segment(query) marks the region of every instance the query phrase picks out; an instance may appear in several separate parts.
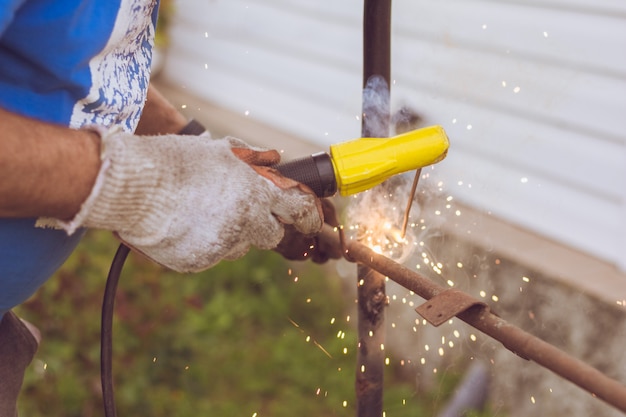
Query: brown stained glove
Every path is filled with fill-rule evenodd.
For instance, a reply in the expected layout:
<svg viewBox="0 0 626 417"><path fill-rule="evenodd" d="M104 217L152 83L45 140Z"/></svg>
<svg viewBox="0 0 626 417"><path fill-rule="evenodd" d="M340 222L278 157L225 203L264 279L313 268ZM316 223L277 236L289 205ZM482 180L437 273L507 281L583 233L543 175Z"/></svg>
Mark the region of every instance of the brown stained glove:
<svg viewBox="0 0 626 417"><path fill-rule="evenodd" d="M331 259L340 259L342 254L334 247L326 245L314 235L306 235L300 232L291 224L285 224L285 236L274 250L289 260L305 260L310 259L316 263L324 263ZM269 167L276 164L280 161L280 155L276 150L259 151L248 148L235 148L231 149L235 155L243 161L251 165L258 173L271 181L281 189L296 187L301 191L313 194L312 190L307 186L289 178L283 176L276 170ZM328 224L334 227L338 227L339 223L334 205L327 199L317 200L320 217Z"/></svg>
<svg viewBox="0 0 626 417"><path fill-rule="evenodd" d="M319 264L327 262L330 259L340 259L342 255L341 251L335 246L326 244L316 236L305 235L299 232L291 225L285 225L285 236L274 250L287 259L297 261L310 259L314 262ZM328 199L322 199L321 201L325 224L338 228L340 224L333 203Z"/></svg>
<svg viewBox="0 0 626 417"><path fill-rule="evenodd" d="M280 162L280 154L275 150L257 150L250 148L245 148L233 147L231 150L239 159L248 164L260 175L269 180L282 190L289 190L294 188L303 193L314 195L314 192L307 186L294 180L281 175L277 170L271 167ZM321 201L317 197L315 201L317 207L318 213L323 223L324 217L324 213ZM291 226L290 222L286 222L285 219L281 219L280 213L276 213L279 220L286 226Z"/></svg>

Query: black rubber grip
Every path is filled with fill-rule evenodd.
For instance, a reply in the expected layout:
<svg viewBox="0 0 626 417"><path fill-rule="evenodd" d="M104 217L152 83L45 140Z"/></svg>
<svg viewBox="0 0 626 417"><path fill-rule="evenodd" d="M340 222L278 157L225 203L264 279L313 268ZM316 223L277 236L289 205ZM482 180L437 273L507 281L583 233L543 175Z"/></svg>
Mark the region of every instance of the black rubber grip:
<svg viewBox="0 0 626 417"><path fill-rule="evenodd" d="M194 119L191 119L186 126L182 127L184 128L177 133L180 135L199 135L203 134L206 130L206 129L202 124L198 122Z"/></svg>
<svg viewBox="0 0 626 417"><path fill-rule="evenodd" d="M285 162L274 166L282 175L307 185L312 189L317 196L321 198L333 196L337 191L337 185L332 162L330 157L326 152L321 152L309 156Z"/></svg>

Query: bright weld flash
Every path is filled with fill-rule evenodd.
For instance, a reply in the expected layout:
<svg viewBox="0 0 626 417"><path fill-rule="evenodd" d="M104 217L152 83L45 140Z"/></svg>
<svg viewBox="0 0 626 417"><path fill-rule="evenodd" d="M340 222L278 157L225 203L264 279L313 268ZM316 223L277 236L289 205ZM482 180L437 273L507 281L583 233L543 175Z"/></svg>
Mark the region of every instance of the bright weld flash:
<svg viewBox="0 0 626 417"><path fill-rule="evenodd" d="M375 252L390 258L398 262L402 262L409 255L412 250L412 239L409 233L404 238L400 229L396 227L389 221L385 221L381 226L372 228L371 225L366 226L362 225L357 226L352 229L357 231L356 239L359 240Z"/></svg>

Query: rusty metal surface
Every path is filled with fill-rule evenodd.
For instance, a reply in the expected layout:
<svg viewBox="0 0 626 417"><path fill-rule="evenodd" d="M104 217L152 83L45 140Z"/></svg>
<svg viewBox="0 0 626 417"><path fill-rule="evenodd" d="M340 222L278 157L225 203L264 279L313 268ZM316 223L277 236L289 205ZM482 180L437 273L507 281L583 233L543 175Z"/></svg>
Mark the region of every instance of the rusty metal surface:
<svg viewBox="0 0 626 417"><path fill-rule="evenodd" d="M521 357L533 361L575 384L600 399L626 413L626 385L611 378L582 361L530 334L500 318L487 309L479 305L473 305L458 314L458 318L485 334L502 343L505 347ZM356 241L340 241L338 228L325 227L319 237L329 246L334 245L345 253L349 260L365 265L382 274L425 299L430 300L448 290L415 271L407 268L382 255L378 254L366 246Z"/></svg>
<svg viewBox="0 0 626 417"><path fill-rule="evenodd" d="M383 405L385 351L381 348L385 342L385 328L384 323L387 300L385 289L385 276L374 270L361 264L357 264L358 290L358 339L355 387L357 402L357 416L362 417L374 416L378 417L382 415Z"/></svg>
<svg viewBox="0 0 626 417"><path fill-rule="evenodd" d="M452 318L474 306L479 306L488 310L488 306L484 303L461 291L454 289L447 289L432 298L416 308L416 312L419 314L431 324L436 327L446 322Z"/></svg>
<svg viewBox="0 0 626 417"><path fill-rule="evenodd" d="M383 396L384 352L381 348L385 342L384 325L386 299L385 276L361 263L357 267L358 323L359 344L357 358L356 380L355 384L357 401L356 413L357 417L381 417L383 413ZM389 103L391 48L391 0L364 0L363 9L363 89L361 137L389 137L390 107ZM380 94L386 94L386 100L381 100L378 96L374 101L367 89L371 79L384 79L383 91L376 91Z"/></svg>
<svg viewBox="0 0 626 417"><path fill-rule="evenodd" d="M421 168L416 170L406 207L405 208L401 230L401 238L405 239L409 219L412 206L415 198L417 187L421 174Z"/></svg>

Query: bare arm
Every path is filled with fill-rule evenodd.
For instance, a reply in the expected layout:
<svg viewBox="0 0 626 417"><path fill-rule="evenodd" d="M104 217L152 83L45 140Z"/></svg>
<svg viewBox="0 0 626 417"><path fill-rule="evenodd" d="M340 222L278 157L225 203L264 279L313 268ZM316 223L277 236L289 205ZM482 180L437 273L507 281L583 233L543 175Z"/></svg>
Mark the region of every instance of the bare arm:
<svg viewBox="0 0 626 417"><path fill-rule="evenodd" d="M2 128L0 135L0 217L36 217L43 216L68 219L78 212L81 204L89 194L98 172L100 164L99 153L99 136L93 132L74 130L34 120L0 109L0 124Z"/></svg>
<svg viewBox="0 0 626 417"><path fill-rule="evenodd" d="M0 109L0 125L3 129L0 133L0 217L50 217L67 220L73 217L79 210L82 203L89 195L100 167L100 140L96 133L83 130L76 130L31 119ZM188 121L153 87L149 88L146 105L137 129L137 134L150 135L174 133L182 129Z"/></svg>
<svg viewBox="0 0 626 417"><path fill-rule="evenodd" d="M149 135L170 134L180 132L188 122L185 116L180 113L176 108L167 101L154 86L151 85L148 90L147 99L142 115L135 133L139 135Z"/></svg>

